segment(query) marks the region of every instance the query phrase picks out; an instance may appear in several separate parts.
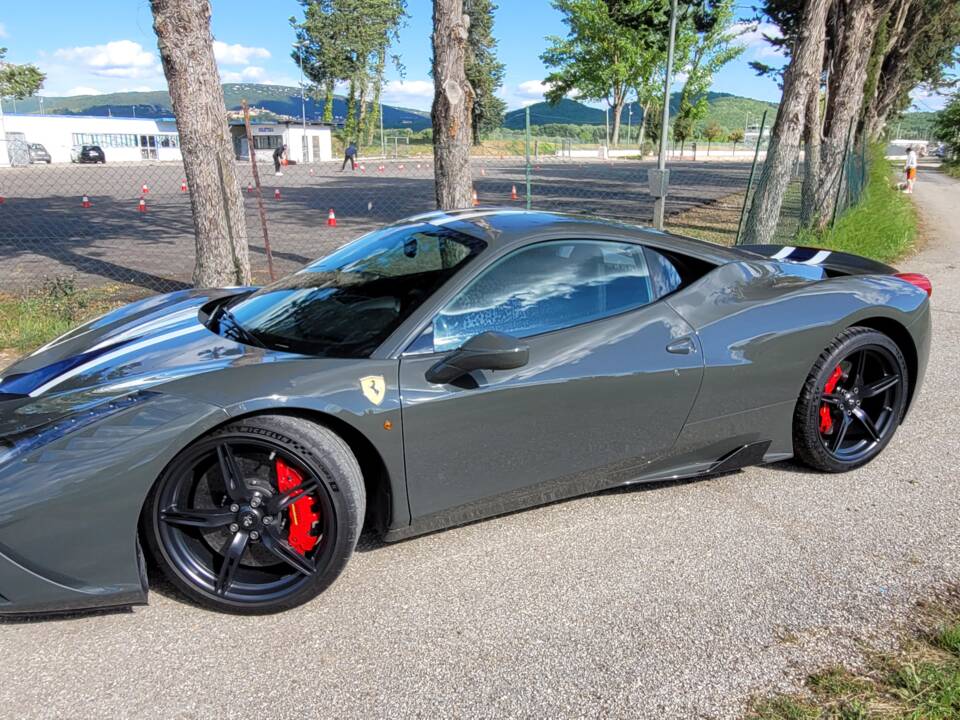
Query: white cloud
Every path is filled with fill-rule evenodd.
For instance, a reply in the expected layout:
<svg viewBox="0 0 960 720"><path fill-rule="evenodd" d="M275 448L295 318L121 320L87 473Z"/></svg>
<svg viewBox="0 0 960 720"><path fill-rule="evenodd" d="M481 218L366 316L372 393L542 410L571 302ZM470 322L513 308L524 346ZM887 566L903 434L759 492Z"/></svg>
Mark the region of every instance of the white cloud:
<svg viewBox="0 0 960 720"><path fill-rule="evenodd" d="M736 35L736 42L746 48L753 59L785 58L783 50L770 44L766 38L782 38L782 32L777 25L767 22L752 23L748 22L737 22L731 28L731 34Z"/></svg>
<svg viewBox="0 0 960 720"><path fill-rule="evenodd" d="M82 67L97 76L111 78L140 78L154 76L160 73L160 65L155 54L144 49L139 43L128 40L119 40L100 45L62 48L55 51L54 56L59 59Z"/></svg>
<svg viewBox="0 0 960 720"><path fill-rule="evenodd" d="M266 48L246 46L239 44L228 44L221 41L215 40L213 44L215 57L218 63L229 65L250 65L253 59L266 59L271 57L271 53Z"/></svg>
<svg viewBox="0 0 960 720"><path fill-rule="evenodd" d="M75 86L65 91L62 95L68 96L91 95L100 95L104 93L100 90L89 86Z"/></svg>
<svg viewBox="0 0 960 720"><path fill-rule="evenodd" d="M0 38L4 38L9 37L8 31L3 23L0 23Z"/></svg>
<svg viewBox="0 0 960 720"><path fill-rule="evenodd" d="M515 94L520 97L533 100L535 102L541 100L545 94L549 89L548 85L539 80L529 80L520 83L517 85Z"/></svg>
<svg viewBox="0 0 960 720"><path fill-rule="evenodd" d="M912 109L919 111L937 111L941 110L945 107L947 98L941 94L930 90L921 86L914 89L910 92L910 98L912 102Z"/></svg>
<svg viewBox="0 0 960 720"><path fill-rule="evenodd" d="M391 80L386 83L383 89L383 102L388 104L419 109L428 109L432 102L434 94L434 85L432 80Z"/></svg>

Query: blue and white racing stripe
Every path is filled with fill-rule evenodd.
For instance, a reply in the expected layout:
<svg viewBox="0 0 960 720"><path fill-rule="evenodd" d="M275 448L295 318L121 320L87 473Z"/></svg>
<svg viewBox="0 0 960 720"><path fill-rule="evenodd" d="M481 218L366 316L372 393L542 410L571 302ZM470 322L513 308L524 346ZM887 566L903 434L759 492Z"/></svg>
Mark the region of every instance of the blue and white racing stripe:
<svg viewBox="0 0 960 720"><path fill-rule="evenodd" d="M785 246L776 253L770 258L776 260L780 260L810 265L817 265L821 264L831 255L830 251L801 247Z"/></svg>

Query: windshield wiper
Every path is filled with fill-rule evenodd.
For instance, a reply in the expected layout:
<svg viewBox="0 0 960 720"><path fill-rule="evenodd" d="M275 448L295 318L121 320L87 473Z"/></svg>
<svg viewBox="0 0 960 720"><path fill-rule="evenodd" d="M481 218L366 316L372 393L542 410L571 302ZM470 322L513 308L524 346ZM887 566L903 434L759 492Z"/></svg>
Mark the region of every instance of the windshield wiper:
<svg viewBox="0 0 960 720"><path fill-rule="evenodd" d="M254 333L243 326L225 305L221 305L215 317L218 323L218 327L223 335L225 337L236 340L240 342L262 348L267 348L266 344L257 337ZM224 320L228 321L229 325L224 329Z"/></svg>

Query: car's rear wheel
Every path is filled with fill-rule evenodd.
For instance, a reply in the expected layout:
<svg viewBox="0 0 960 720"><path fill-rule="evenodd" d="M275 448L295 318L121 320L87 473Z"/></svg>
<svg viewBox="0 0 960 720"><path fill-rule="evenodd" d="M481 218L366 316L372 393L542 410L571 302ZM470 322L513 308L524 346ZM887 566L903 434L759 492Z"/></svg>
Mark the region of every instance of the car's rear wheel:
<svg viewBox="0 0 960 720"><path fill-rule="evenodd" d="M845 472L864 465L876 457L890 441L901 421L906 405L908 386L907 366L900 348L887 336L870 328L853 327L840 334L818 359L805 382L794 414L794 447L796 456L807 465L826 472Z"/></svg>
<svg viewBox="0 0 960 720"><path fill-rule="evenodd" d="M316 597L337 578L354 550L364 517L365 493L360 468L348 446L334 432L302 419L283 416L256 416L225 427L197 441L176 457L156 484L144 509L144 533L151 552L166 576L181 592L200 604L220 611L248 614L272 613L295 607Z"/></svg>

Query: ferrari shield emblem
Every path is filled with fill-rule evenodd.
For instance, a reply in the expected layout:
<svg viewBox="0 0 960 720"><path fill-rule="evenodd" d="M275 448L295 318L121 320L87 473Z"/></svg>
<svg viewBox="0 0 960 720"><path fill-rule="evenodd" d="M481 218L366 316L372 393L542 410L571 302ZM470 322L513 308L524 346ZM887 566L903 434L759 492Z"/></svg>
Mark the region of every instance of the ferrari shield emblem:
<svg viewBox="0 0 960 720"><path fill-rule="evenodd" d="M363 395L374 405L380 405L384 399L386 387L384 377L379 376L367 376L360 379L360 384Z"/></svg>

